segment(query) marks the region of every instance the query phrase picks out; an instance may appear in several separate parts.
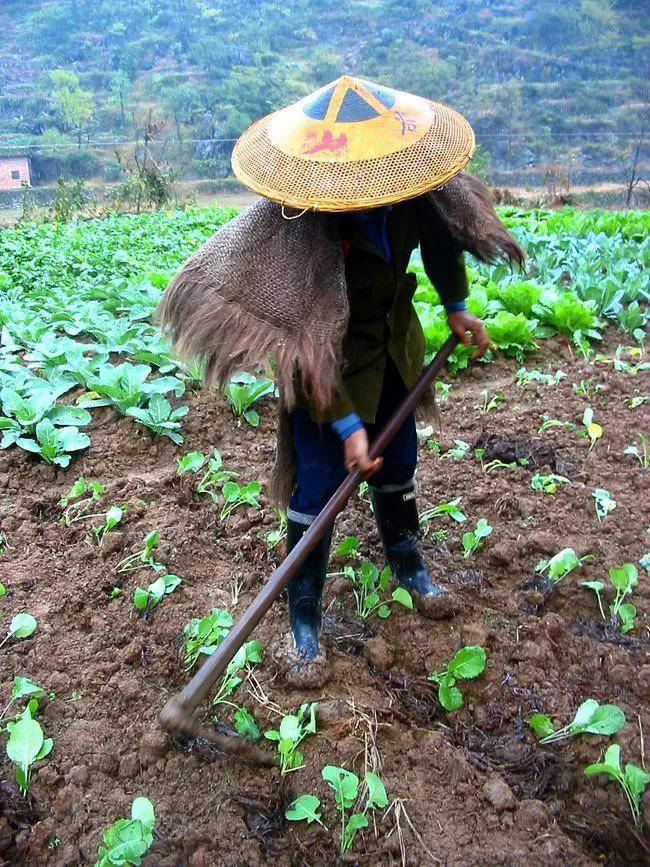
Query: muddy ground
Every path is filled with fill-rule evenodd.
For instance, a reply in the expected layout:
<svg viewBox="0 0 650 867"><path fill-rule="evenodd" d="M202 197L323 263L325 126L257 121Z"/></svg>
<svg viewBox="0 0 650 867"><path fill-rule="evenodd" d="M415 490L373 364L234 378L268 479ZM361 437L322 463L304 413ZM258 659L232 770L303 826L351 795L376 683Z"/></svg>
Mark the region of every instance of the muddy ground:
<svg viewBox="0 0 650 867"><path fill-rule="evenodd" d="M238 511L223 524L209 496L198 497L176 474L177 455L218 446L227 467L266 483L273 459L274 405L262 402L260 429L237 423L222 397L192 393L181 449L107 409L94 412L91 448L64 470L46 467L16 449L0 453L0 505L7 546L0 569L8 594L1 602L4 626L16 612L27 610L39 620L33 637L6 645L1 652L3 703L8 700L12 676L26 674L55 696L41 700L40 721L56 746L34 775L31 799L17 798L12 768L2 749L0 847L5 864L93 864L104 829L129 811L134 796L147 795L155 805L157 824L153 847L142 863L151 867L338 863L338 840L329 830L285 822L283 806L300 793L315 793L322 800L326 825L338 831L332 799L320 772L325 764L343 765L362 774L366 766L379 770L394 807L356 841L347 863L475 865L611 865L648 863L648 839L633 828L624 798L614 784L583 776L584 765L596 760L609 739L593 735L541 748L525 722L537 710L564 724L586 697L619 704L629 720L616 737L624 761L642 765L650 724L650 676L647 575L639 565L638 626L625 638L604 627L593 596L579 586L580 581L605 577L608 567L638 560L648 548L648 474L623 450L648 423L647 404L630 410L625 400L648 389L646 380L574 357L562 341L550 341L526 366L568 373L558 386L515 384L516 361L503 360L459 374L441 411L443 451L457 437L473 444L484 432L505 438L535 436L543 415L579 423L587 401L572 386L587 379L593 392L588 401L605 434L593 449L575 431L555 426L540 436L557 451L572 482L552 496L530 490L532 466L484 472L478 459L442 460L423 441L419 468L420 508L460 496L470 525L483 516L495 527L484 550L465 560L459 547L464 526L439 518L424 541L426 560L437 580L460 593L463 608L454 619L432 623L400 607L387 620L359 623L345 580L327 584L325 645L334 673L325 688L304 693L286 688L270 651L286 629L286 605L278 601L256 633L268 652L257 672L258 688L243 684L236 699L250 708L262 729L278 725L277 708L292 710L305 700L319 701L319 731L304 742L305 767L281 779L278 771L224 759L203 742L170 740L157 727L156 716L166 699L188 681L179 655L183 624L217 605L236 615L244 610L281 554L268 551L262 536L276 525L276 514L263 496L263 510ZM128 503L126 522L97 549L85 520L64 527L57 501L80 473L107 485L100 507ZM184 582L144 620L131 603L133 588L153 579L140 571L119 577L115 566L155 526L161 537L158 558ZM486 672L463 686L465 706L445 714L426 675L440 668L462 644L482 644L487 650ZM566 546L595 556L551 591L535 581L534 564ZM337 537L359 533L363 555L380 563L380 545L367 503L356 497L337 524ZM596 519L592 490L605 487L619 504L601 523ZM506 397L495 410L482 413L483 389ZM114 586L123 585L122 597L108 598ZM650 795L645 795L645 819L650 824ZM610 334L606 348L611 356L617 337Z"/></svg>

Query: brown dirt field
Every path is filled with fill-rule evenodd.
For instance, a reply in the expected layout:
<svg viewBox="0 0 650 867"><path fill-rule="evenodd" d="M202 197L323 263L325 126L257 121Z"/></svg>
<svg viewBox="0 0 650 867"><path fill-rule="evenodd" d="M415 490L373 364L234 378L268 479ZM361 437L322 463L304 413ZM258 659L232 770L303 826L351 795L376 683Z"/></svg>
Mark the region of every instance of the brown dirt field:
<svg viewBox="0 0 650 867"><path fill-rule="evenodd" d="M64 470L43 466L15 448L0 454L0 516L8 547L0 562L0 577L9 591L0 604L4 623L24 609L38 618L38 631L29 639L8 643L1 652L5 704L14 674L28 675L55 697L42 699L39 718L55 749L34 774L31 800L16 798L11 765L2 749L0 847L5 864L93 864L104 829L127 814L134 796L149 796L158 819L153 847L142 862L149 867L339 863L334 801L320 775L324 764L338 764L363 774L365 761L376 762L391 800L401 799L409 819L391 812L358 837L345 863L475 865L615 865L648 863L648 840L632 826L623 795L614 785L581 774L585 765L597 759L609 739L590 735L541 748L526 723L532 712L543 710L559 723L568 722L579 703L590 696L620 705L629 721L617 736L624 762L643 763L643 731L648 742L650 677L647 575L641 567L634 600L639 610L636 628L625 638L602 627L594 597L578 585L582 580L604 578L608 567L638 560L648 548L647 472L623 450L648 423L647 404L632 410L624 401L644 388L641 379L575 358L558 339L527 360L527 367L568 373L558 386L515 384L516 362L503 360L460 374L441 409L443 450L457 437L472 443L483 433L534 437L544 414L579 423L587 402L571 386L584 378L601 387L588 400L605 434L592 451L574 431L555 427L541 435L572 467L572 481L552 496L530 490L531 467L485 473L473 454L461 461L441 460L423 443L419 470L420 508L459 496L470 525L483 516L495 527L483 550L464 560L459 545L465 527L440 518L431 529L448 529L445 542L428 535L423 546L432 574L462 597L463 608L453 620L429 622L402 608L366 629L352 618L353 600L342 581L331 580L326 591L327 623L324 640L334 675L323 689L300 693L286 688L269 651L286 630L286 603L278 601L256 633L268 652L256 675L269 703L254 699L245 682L235 697L252 710L261 729L277 726L276 704L288 712L307 700L319 700L319 730L302 744L306 766L282 779L277 769L259 768L218 755L205 744L166 738L155 723L158 710L187 680L179 655L183 624L217 606L240 615L278 560L261 538L277 521L265 497L261 511L238 511L224 524L209 497L198 498L176 474L177 455L218 446L227 467L266 483L273 459L274 405L262 402L260 429L237 423L222 397L192 393L180 449L108 409L94 412L90 449ZM151 581L151 573L116 574L116 564L156 526L162 538L157 557L184 582L144 620L130 601L135 585ZM100 507L128 503L126 521L97 549L85 520L63 526L57 500L80 474L107 485ZM457 712L445 714L426 675L440 668L462 644L482 644L488 652L485 674L462 685L466 704ZM548 593L533 580L536 561L567 546L595 556ZM337 538L359 533L363 555L380 563L381 551L368 506L356 496L337 524ZM285 821L283 805L305 791L319 795L330 831ZM610 491L619 506L599 524L591 493L598 486ZM483 388L507 399L493 412L481 412ZM125 595L110 600L107 591L122 582ZM650 795L645 794L645 820L650 824ZM610 356L617 341L608 336Z"/></svg>

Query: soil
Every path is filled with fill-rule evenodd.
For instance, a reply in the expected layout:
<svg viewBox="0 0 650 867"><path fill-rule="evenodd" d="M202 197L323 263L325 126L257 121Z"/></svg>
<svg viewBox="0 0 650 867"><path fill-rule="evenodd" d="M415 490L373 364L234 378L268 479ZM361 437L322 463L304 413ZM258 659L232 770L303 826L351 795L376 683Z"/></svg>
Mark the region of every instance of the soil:
<svg viewBox="0 0 650 867"><path fill-rule="evenodd" d="M532 464L484 472L479 459L442 460L422 442L419 474L420 508L459 496L470 525L483 516L495 527L483 550L465 560L459 544L465 526L438 518L422 545L434 579L458 594L463 608L454 618L433 622L401 607L387 619L360 624L344 580L328 582L323 639L333 676L323 688L299 691L282 681L271 650L287 633L286 603L278 600L255 634L267 650L254 696L248 681L236 693L264 729L278 726L277 708L294 711L303 701L319 701L319 730L304 742L305 767L281 779L278 771L225 757L204 741L165 736L155 721L160 708L188 682L180 656L183 625L216 606L240 616L282 555L268 550L262 536L277 525L275 512L262 495L262 510L239 510L223 523L209 497L194 495L191 482L176 475L176 457L185 451L219 449L227 466L249 479L268 480L273 458L274 404L263 402L259 429L238 423L220 396L193 392L181 450L106 408L94 413L91 448L64 470L47 467L16 449L0 453L0 501L6 548L0 567L7 594L1 603L4 623L20 610L32 613L40 624L33 637L4 645L2 656L4 703L14 674L28 675L53 695L41 700L40 721L56 746L34 774L30 799L17 796L11 766L2 749L0 847L5 864L93 864L105 828L129 812L133 797L146 794L155 805L157 824L153 846L142 862L150 867L338 863L337 820L321 770L325 764L378 768L394 806L357 840L346 863L476 865L615 865L648 863L648 840L632 826L624 797L616 785L582 775L583 766L597 760L609 739L592 735L541 747L526 724L532 712L543 711L563 725L587 696L620 705L629 721L617 736L624 762L644 763L642 732L648 742L650 675L647 577L642 567L633 599L640 613L633 632L624 637L601 622L595 599L579 582L606 576L607 567L638 561L648 547L647 473L623 450L648 423L647 405L628 409L627 398L643 392L642 372L636 377L576 358L565 343L555 339L527 360L527 367L568 373L558 386L515 384L516 361L502 360L461 373L441 409L443 451L457 438L473 443L491 435L507 441L538 437L530 449L539 460L560 456L572 482L551 495L531 490ZM128 503L126 521L97 548L89 531L90 519L64 526L58 500L79 474L107 485L100 507ZM155 527L161 538L157 556L183 583L144 620L130 602L134 587L153 580L147 570L118 575L115 565ZM464 707L445 714L426 675L440 668L464 644L484 645L488 661L484 675L462 684ZM380 544L367 503L356 496L337 523L337 539L356 532L363 555L381 562ZM567 546L595 556L552 589L535 580L535 563ZM579 423L587 401L572 388L583 379L595 390L588 400L605 435L593 448L572 429L553 427L538 435L543 415ZM320 796L329 830L285 821L284 806L305 791ZM599 486L611 492L618 507L599 523L591 491ZM507 399L490 413L482 412L484 388ZM604 351L612 355L617 335L609 335ZM646 827L650 824L650 794L644 800ZM108 597L115 585L125 590L119 598Z"/></svg>

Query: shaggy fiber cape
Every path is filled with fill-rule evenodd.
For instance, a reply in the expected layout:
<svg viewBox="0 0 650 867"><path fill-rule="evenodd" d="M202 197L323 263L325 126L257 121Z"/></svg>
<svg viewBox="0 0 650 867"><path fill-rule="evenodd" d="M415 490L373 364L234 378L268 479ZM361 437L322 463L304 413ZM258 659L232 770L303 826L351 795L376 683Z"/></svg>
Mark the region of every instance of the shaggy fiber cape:
<svg viewBox="0 0 650 867"><path fill-rule="evenodd" d="M273 357L276 381L281 396L276 465L273 474L272 494L285 507L293 485L292 454L288 415L295 402L296 382L317 410L326 407L332 398L342 362L341 347L349 316L344 261L336 215L311 211L295 219L285 219L280 205L263 198L226 224L188 259L169 284L155 314L181 357L205 359L207 383L225 384L234 371L257 369ZM521 265L525 254L495 214L488 188L468 174L462 173L422 198L425 209L430 207L432 231L442 221L460 248L489 263L502 255Z"/></svg>

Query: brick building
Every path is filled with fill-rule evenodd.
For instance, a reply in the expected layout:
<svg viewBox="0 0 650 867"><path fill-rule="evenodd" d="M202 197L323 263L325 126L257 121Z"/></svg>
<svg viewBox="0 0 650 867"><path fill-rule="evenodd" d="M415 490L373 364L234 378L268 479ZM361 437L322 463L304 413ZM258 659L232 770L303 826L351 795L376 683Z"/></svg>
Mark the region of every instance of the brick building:
<svg viewBox="0 0 650 867"><path fill-rule="evenodd" d="M22 182L31 183L29 158L22 156L16 156L6 157L0 156L0 190L20 190Z"/></svg>

